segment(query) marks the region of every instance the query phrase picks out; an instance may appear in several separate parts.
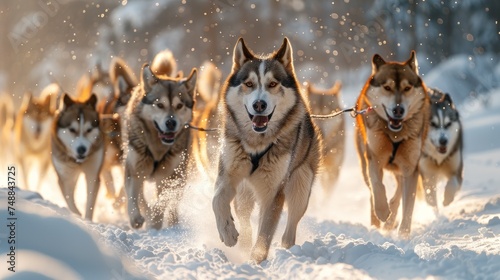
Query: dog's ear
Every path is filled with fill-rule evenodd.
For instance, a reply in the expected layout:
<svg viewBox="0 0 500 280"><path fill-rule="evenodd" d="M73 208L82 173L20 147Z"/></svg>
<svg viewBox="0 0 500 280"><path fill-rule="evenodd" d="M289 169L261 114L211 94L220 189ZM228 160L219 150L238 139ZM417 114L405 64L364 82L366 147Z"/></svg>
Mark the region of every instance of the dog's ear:
<svg viewBox="0 0 500 280"><path fill-rule="evenodd" d="M152 86L158 82L158 78L155 76L150 67L148 64L144 64L142 68L141 83L145 91L148 92L151 90Z"/></svg>
<svg viewBox="0 0 500 280"><path fill-rule="evenodd" d="M445 93L443 99L443 101L448 103L451 108L455 109L455 106L451 97L448 93Z"/></svg>
<svg viewBox="0 0 500 280"><path fill-rule="evenodd" d="M32 93L28 91L28 92L25 93L23 98L22 107L24 108L28 107L31 102L32 104Z"/></svg>
<svg viewBox="0 0 500 280"><path fill-rule="evenodd" d="M312 93L313 87L311 82L309 81L307 81L306 84L306 93L308 96Z"/></svg>
<svg viewBox="0 0 500 280"><path fill-rule="evenodd" d="M410 67L418 76L418 62L416 57L416 53L413 49L410 54L410 58L405 62L405 65L411 66Z"/></svg>
<svg viewBox="0 0 500 280"><path fill-rule="evenodd" d="M74 104L75 102L71 98L68 93L64 93L63 98L63 102L64 108L66 108Z"/></svg>
<svg viewBox="0 0 500 280"><path fill-rule="evenodd" d="M244 42L243 38L239 38L233 52L233 72L241 67L246 61L254 59L254 55L252 53L246 46Z"/></svg>
<svg viewBox="0 0 500 280"><path fill-rule="evenodd" d="M94 110L96 109L97 101L97 97L95 93L92 93L88 100L85 102L86 104L91 106Z"/></svg>
<svg viewBox="0 0 500 280"><path fill-rule="evenodd" d="M279 50L275 53L274 58L275 59L279 61L285 68L286 69L290 71L293 71L293 54L292 47L287 38L286 36L283 41L282 45Z"/></svg>
<svg viewBox="0 0 500 280"><path fill-rule="evenodd" d="M195 68L193 68L189 75L185 80L184 83L185 83L188 90L194 92L194 89L196 85L197 77L197 69Z"/></svg>
<svg viewBox="0 0 500 280"><path fill-rule="evenodd" d="M372 59L372 75L376 73L380 68L382 66L386 64L385 60L378 54L375 54Z"/></svg>

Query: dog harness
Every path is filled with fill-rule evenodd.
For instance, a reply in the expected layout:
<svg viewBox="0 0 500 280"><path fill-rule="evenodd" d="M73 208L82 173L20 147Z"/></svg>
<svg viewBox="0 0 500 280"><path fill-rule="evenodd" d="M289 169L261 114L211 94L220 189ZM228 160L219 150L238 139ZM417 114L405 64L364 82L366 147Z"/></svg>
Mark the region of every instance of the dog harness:
<svg viewBox="0 0 500 280"><path fill-rule="evenodd" d="M392 152L391 156L389 160L389 164L392 164L394 160L399 146L402 142L402 141L398 142L392 142L393 149Z"/></svg>
<svg viewBox="0 0 500 280"><path fill-rule="evenodd" d="M273 143L271 143L265 150L259 153L255 154L250 154L250 157L252 165L252 169L250 173L251 175L259 166L259 162L262 157L270 150L273 145Z"/></svg>

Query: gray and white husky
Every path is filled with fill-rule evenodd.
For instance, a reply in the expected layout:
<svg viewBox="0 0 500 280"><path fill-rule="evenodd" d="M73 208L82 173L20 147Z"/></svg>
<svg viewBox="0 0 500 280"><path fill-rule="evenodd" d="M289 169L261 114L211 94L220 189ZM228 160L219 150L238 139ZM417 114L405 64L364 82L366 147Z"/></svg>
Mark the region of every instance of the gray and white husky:
<svg viewBox="0 0 500 280"><path fill-rule="evenodd" d="M215 195L213 199L213 208L220 238L226 246L233 246L237 243L239 234L236 228L231 212L231 203L233 199L241 230L240 244L246 247L252 244L250 218L255 202L259 207L259 222L256 241L251 251L251 258L257 262L265 261L285 202L288 207L288 218L286 228L282 238L282 247L289 248L295 244L297 226L308 206L312 185L320 163L322 144L319 131L311 120L309 109L299 90L299 86L294 70L291 46L286 38L279 50L267 56L257 56L245 46L243 39L239 39L234 49L232 72L227 79L221 92L221 101L223 126L221 155L219 161L219 171L215 186Z"/></svg>
<svg viewBox="0 0 500 280"><path fill-rule="evenodd" d="M167 224L172 225L178 222L177 206L180 200L186 181L186 176L190 138L190 132L184 125L192 121L197 70L193 69L187 78L174 78L153 73L150 66L146 64L142 69L141 83L135 89L125 111L122 135L123 139L125 156L125 189L127 194L129 218L132 228L140 228L146 220L148 227L159 229L162 227L165 210L167 210ZM144 181L150 181L156 183L157 193L157 200L148 204L144 195Z"/></svg>
<svg viewBox="0 0 500 280"><path fill-rule="evenodd" d="M419 162L419 166L422 183L425 193L426 201L432 206L437 207L436 194L436 186L440 178L445 178L447 181L444 194L443 206L447 206L453 201L456 194L460 189L462 184L463 178L462 135L462 128L458 112L449 94L441 92L435 89L428 89L428 93L431 101L431 116L428 134L422 149L422 154Z"/></svg>

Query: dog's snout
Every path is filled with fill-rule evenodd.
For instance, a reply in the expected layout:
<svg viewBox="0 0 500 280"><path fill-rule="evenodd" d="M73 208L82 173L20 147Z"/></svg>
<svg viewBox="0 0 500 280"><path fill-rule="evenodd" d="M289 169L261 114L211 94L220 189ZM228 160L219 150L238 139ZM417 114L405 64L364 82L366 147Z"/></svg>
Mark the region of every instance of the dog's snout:
<svg viewBox="0 0 500 280"><path fill-rule="evenodd" d="M440 137L439 140L439 144L443 146L447 145L448 139L444 137Z"/></svg>
<svg viewBox="0 0 500 280"><path fill-rule="evenodd" d="M397 106L393 108L392 112L394 117L397 118L402 118L404 114L405 110L402 106L398 105Z"/></svg>
<svg viewBox="0 0 500 280"><path fill-rule="evenodd" d="M263 100L256 100L253 104L253 108L256 112L261 113L265 111L267 107L267 103Z"/></svg>
<svg viewBox="0 0 500 280"><path fill-rule="evenodd" d="M166 126L168 130L175 130L176 125L177 123L175 119L168 119L165 123Z"/></svg>
<svg viewBox="0 0 500 280"><path fill-rule="evenodd" d="M83 155L85 154L87 150L85 146L79 146L78 148L77 146L77 151L78 155Z"/></svg>

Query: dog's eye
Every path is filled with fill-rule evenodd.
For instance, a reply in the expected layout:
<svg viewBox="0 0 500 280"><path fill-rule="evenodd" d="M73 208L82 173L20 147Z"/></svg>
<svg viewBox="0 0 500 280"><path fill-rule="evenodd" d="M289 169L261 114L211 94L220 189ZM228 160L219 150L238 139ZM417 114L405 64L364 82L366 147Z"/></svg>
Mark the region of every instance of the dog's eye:
<svg viewBox="0 0 500 280"><path fill-rule="evenodd" d="M433 122L431 122L431 126L434 128L438 128L439 126L437 123Z"/></svg>
<svg viewBox="0 0 500 280"><path fill-rule="evenodd" d="M448 129L450 127L452 123L451 122L446 124L445 123L445 128Z"/></svg>
<svg viewBox="0 0 500 280"><path fill-rule="evenodd" d="M272 81L274 82L269 83L268 87L271 88L273 88L277 86L277 82L276 82Z"/></svg>
<svg viewBox="0 0 500 280"><path fill-rule="evenodd" d="M246 82L245 85L247 87L252 88L253 86L253 82L249 81L250 82Z"/></svg>
<svg viewBox="0 0 500 280"><path fill-rule="evenodd" d="M405 92L409 91L411 88L410 86L406 86L404 89Z"/></svg>
<svg viewBox="0 0 500 280"><path fill-rule="evenodd" d="M391 91L391 87L389 86L384 86L384 89L387 91Z"/></svg>
<svg viewBox="0 0 500 280"><path fill-rule="evenodd" d="M179 103L176 107L177 110L181 110L179 109L183 108L183 104L181 103Z"/></svg>
<svg viewBox="0 0 500 280"><path fill-rule="evenodd" d="M86 131L86 133L90 133L92 130L92 128L88 128Z"/></svg>
<svg viewBox="0 0 500 280"><path fill-rule="evenodd" d="M76 133L76 130L73 128L69 128L69 131L74 134Z"/></svg>
<svg viewBox="0 0 500 280"><path fill-rule="evenodd" d="M163 109L164 107L165 106L161 103L157 103L156 105L159 109Z"/></svg>

